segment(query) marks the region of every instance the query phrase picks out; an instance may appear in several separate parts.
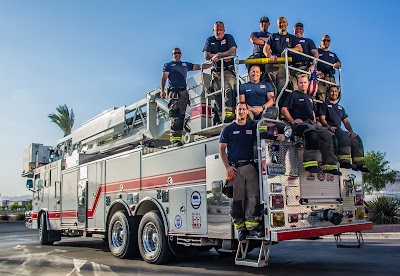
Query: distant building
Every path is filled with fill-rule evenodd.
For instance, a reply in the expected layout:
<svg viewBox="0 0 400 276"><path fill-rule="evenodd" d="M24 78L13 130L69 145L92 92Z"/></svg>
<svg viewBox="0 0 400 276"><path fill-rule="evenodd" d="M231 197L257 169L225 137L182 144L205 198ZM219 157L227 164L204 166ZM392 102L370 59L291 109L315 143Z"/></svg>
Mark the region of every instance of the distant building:
<svg viewBox="0 0 400 276"><path fill-rule="evenodd" d="M8 207L10 204L10 200L0 200L0 207Z"/></svg>

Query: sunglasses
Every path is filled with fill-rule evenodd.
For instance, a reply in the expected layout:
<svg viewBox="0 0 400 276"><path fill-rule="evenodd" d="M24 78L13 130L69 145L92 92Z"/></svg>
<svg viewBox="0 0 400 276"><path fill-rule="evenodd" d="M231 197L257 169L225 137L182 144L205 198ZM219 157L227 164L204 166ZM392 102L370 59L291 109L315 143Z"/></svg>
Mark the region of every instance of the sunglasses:
<svg viewBox="0 0 400 276"><path fill-rule="evenodd" d="M324 39L321 41L326 42L330 42L332 40L328 39Z"/></svg>
<svg viewBox="0 0 400 276"><path fill-rule="evenodd" d="M181 52L173 52L173 54L181 54Z"/></svg>

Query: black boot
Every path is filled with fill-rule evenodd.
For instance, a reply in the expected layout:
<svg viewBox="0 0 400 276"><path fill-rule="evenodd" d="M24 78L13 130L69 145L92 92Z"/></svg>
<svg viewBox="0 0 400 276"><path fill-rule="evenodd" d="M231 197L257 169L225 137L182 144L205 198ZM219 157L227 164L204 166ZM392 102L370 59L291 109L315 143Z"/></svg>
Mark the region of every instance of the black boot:
<svg viewBox="0 0 400 276"><path fill-rule="evenodd" d="M246 239L248 234L248 230L246 229L242 230L238 230L238 240L241 241L245 240Z"/></svg>

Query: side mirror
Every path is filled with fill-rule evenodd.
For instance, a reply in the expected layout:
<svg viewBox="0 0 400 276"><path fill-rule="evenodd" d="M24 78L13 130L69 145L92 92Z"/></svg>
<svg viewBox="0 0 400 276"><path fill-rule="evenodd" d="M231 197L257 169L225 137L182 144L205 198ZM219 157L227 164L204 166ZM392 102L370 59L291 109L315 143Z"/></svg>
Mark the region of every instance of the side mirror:
<svg viewBox="0 0 400 276"><path fill-rule="evenodd" d="M41 179L37 179L36 182L36 190L40 190L42 187L42 180Z"/></svg>
<svg viewBox="0 0 400 276"><path fill-rule="evenodd" d="M26 188L28 189L32 189L33 187L33 180L31 179L27 179L26 182Z"/></svg>

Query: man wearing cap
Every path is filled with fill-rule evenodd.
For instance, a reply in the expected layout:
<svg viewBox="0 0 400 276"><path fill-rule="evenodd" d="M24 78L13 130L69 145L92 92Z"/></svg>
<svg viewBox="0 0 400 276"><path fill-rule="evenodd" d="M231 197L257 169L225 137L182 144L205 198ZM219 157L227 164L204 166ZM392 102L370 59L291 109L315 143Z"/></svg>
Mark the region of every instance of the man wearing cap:
<svg viewBox="0 0 400 276"><path fill-rule="evenodd" d="M213 29L214 35L207 39L203 49L205 59L214 62L214 67L212 71L212 78L211 91L217 91L221 89L221 59L226 57L235 56L237 47L233 36L229 34L225 34L225 30L223 22L217 21L214 25ZM234 121L234 108L236 104L236 76L234 70L234 62L233 58L223 59L224 69L223 67L225 93L224 97L219 93L215 95L216 102L215 113L216 118L214 118L214 123L220 123L222 118L222 112L224 112L225 118L223 123L228 123ZM224 98L225 104L225 110L222 110L222 99Z"/></svg>
<svg viewBox="0 0 400 276"><path fill-rule="evenodd" d="M360 137L354 132L348 119L348 116L342 106L337 103L339 91L337 86L330 86L327 95L327 100L320 106L319 115L319 119L322 125L328 128L336 136L338 143L338 158L340 163L340 167L345 168L354 168L355 170L359 170L363 172L370 172L365 166L363 144ZM347 131L341 130L341 125L342 121ZM351 159L353 165L351 165Z"/></svg>
<svg viewBox="0 0 400 276"><path fill-rule="evenodd" d="M266 42L271 34L268 30L268 29L270 25L269 18L265 16L262 16L260 20L260 31L258 32L252 32L250 36L250 41L253 45L253 52L251 56L248 58L265 58L263 51L264 46ZM260 65L261 72L262 76L262 79L265 79L265 65ZM248 70L249 70L251 66L248 66Z"/></svg>
<svg viewBox="0 0 400 276"><path fill-rule="evenodd" d="M294 35L298 38L303 50L303 53L314 57L315 58L319 58L318 51L313 40L303 37L304 32L304 28L303 23L298 22L294 26L293 31ZM314 67L313 60L304 56L298 54L292 55L292 66L302 70L310 72L310 73L314 71ZM293 90L297 90L297 76L302 73L298 71L292 69L291 74L292 78Z"/></svg>
<svg viewBox="0 0 400 276"><path fill-rule="evenodd" d="M331 44L331 39L329 35L324 35L321 40L319 50L318 48L319 58L320 59L333 64L333 66L320 62L317 65L318 77L335 84L335 68L338 69L341 67L341 63L336 54L328 50ZM327 88L332 84L327 84L323 82L318 82L318 90L316 96L317 100L325 101L325 97L327 92Z"/></svg>
<svg viewBox="0 0 400 276"><path fill-rule="evenodd" d="M302 52L302 47L297 37L288 33L287 30L288 23L286 17L280 17L277 21L278 33L273 33L268 39L266 44L264 45L263 52L266 57L271 58L272 61L276 61L277 57L284 56L284 49L287 48L300 52ZM281 91L284 86L286 79L286 75L285 64L269 64L266 66L268 76L267 80L273 84L275 90L275 94L278 98ZM283 93L279 102L279 107L283 103L286 93ZM293 56L290 52L287 56Z"/></svg>
<svg viewBox="0 0 400 276"><path fill-rule="evenodd" d="M186 80L188 71L200 70L201 66L198 64L193 64L189 62L182 62L181 60L182 54L180 48L174 48L172 52L173 61L164 64L161 81L161 97L164 98L168 97L168 105L170 121L171 125L170 130L170 143L176 146L182 146L182 134L184 123L186 108L189 103L189 96L187 90L187 85ZM167 79L169 80L168 94L166 94L165 87Z"/></svg>

